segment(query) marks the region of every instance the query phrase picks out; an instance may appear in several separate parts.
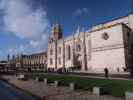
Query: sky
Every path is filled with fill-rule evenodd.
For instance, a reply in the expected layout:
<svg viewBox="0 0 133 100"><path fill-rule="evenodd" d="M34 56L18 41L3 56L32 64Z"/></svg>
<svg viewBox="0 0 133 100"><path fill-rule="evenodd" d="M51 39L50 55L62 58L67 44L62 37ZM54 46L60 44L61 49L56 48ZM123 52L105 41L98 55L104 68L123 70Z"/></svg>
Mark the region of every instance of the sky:
<svg viewBox="0 0 133 100"><path fill-rule="evenodd" d="M11 55L23 54L27 54L45 51L47 50L47 44L49 37L51 33L51 26L56 23L60 24L63 30L63 34L65 38L66 37L70 35L77 30L78 26L80 26L80 29L88 30L91 26L111 20L119 17L124 16L131 12L131 0L0 0L0 60L5 59L9 53Z"/></svg>

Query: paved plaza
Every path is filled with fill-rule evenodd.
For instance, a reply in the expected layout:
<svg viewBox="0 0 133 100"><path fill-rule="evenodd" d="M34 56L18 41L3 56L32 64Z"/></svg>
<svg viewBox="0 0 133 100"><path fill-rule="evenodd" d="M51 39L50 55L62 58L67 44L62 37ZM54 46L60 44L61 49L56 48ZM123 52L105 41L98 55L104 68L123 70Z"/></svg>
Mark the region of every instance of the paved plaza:
<svg viewBox="0 0 133 100"><path fill-rule="evenodd" d="M10 83L16 86L33 94L34 95L35 95L45 100L124 100L124 98L113 97L111 96L106 95L102 96L97 96L93 94L91 92L85 91L87 92L78 90L77 91L73 91L67 87L54 87L53 84L51 84L45 85L44 82L39 82L35 80L31 80L25 81L18 80L14 77L15 78L11 77L13 78L10 77L9 79L9 83Z"/></svg>

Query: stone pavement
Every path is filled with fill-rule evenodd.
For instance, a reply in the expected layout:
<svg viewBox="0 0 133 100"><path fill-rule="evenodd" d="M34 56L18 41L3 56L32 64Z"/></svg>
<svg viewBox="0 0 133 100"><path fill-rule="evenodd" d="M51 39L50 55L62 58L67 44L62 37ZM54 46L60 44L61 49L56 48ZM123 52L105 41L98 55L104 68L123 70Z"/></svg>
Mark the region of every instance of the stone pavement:
<svg viewBox="0 0 133 100"><path fill-rule="evenodd" d="M44 85L44 83L42 82L38 82L34 80L23 81L11 78L11 80L9 80L9 83L13 84L18 87L31 93L34 95L38 96L39 97L43 99L41 100L124 100L124 98L120 98L109 96L105 95L107 96L97 96L91 93L86 91L87 92L81 91L73 91L71 90L67 87L57 87L57 88L52 85L53 84Z"/></svg>

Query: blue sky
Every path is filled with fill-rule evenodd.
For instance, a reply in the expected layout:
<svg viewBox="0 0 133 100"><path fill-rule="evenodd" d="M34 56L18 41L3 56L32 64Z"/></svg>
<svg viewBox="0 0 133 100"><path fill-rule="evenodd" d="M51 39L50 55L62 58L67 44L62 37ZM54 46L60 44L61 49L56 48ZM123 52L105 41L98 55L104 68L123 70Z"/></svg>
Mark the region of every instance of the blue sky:
<svg viewBox="0 0 133 100"><path fill-rule="evenodd" d="M0 59L5 59L8 53L12 54L10 55L21 53L31 53L38 52L46 50L47 46L47 43L50 31L51 25L55 23L60 23L63 29L64 35L64 37L70 35L75 31L78 26L78 25L86 30L89 29L90 26L117 18L123 16L127 15L131 10L130 0L0 0Z"/></svg>

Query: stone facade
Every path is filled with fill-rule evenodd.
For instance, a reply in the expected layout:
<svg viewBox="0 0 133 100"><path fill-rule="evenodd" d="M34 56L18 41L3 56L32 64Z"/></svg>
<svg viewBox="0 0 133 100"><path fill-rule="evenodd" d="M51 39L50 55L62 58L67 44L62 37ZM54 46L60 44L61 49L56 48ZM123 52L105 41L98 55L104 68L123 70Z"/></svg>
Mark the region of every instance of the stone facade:
<svg viewBox="0 0 133 100"><path fill-rule="evenodd" d="M72 35L64 39L62 36L62 31L61 26L57 24L52 27L52 34L48 43L48 47L47 52L48 59L47 61L48 63L47 68L56 71L65 69L67 71L86 72L103 73L105 68L108 68L109 72L123 72L130 68L132 64L132 60L133 40L133 31L132 33L133 25L133 15L129 13L129 15L112 21L97 25L94 26L89 30L85 32L81 32L79 31Z"/></svg>
<svg viewBox="0 0 133 100"><path fill-rule="evenodd" d="M9 61L11 66L16 66L16 69L22 68L23 70L34 71L42 71L46 70L55 71L73 71L77 72L94 73L103 73L105 68L106 68L112 73L128 71L132 67L133 55L133 24L133 14L128 14L130 15L113 20L109 22L99 24L94 26L89 30L84 32L79 30L71 35L71 36L64 38L63 37L63 32L61 26L58 24L53 25L52 29L52 33L49 39L48 44L47 52L38 53L29 55L19 55L16 57L11 57L14 58Z"/></svg>
<svg viewBox="0 0 133 100"><path fill-rule="evenodd" d="M21 54L22 55L18 55L13 59L9 61L11 62L15 62L15 65L13 66L16 66L16 70L21 71L46 71L47 67L47 53L45 52L40 52L42 53L38 53L29 55L25 55Z"/></svg>

